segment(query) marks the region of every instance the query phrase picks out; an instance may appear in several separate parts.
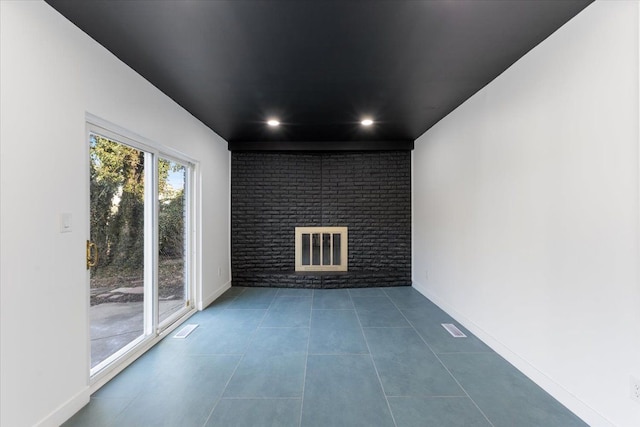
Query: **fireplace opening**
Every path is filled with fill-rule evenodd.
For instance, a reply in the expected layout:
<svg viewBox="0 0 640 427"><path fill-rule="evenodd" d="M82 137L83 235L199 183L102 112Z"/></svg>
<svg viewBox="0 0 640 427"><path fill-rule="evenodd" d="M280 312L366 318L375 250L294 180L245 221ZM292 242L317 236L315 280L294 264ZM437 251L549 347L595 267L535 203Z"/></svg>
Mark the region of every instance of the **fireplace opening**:
<svg viewBox="0 0 640 427"><path fill-rule="evenodd" d="M348 234L347 227L295 227L295 271L348 271Z"/></svg>

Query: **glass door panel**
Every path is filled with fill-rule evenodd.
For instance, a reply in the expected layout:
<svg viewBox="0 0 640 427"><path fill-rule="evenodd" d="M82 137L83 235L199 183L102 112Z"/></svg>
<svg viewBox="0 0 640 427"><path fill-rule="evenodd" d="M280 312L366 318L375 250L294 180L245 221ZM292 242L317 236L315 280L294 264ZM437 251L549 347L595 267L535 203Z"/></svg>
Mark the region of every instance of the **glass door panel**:
<svg viewBox="0 0 640 427"><path fill-rule="evenodd" d="M98 256L94 266L90 268L90 318L91 364L92 373L115 358L145 334L145 256L145 217L148 209L145 205L145 166L145 160L149 158L145 152L92 132L89 137L90 151L90 239L96 246Z"/></svg>
<svg viewBox="0 0 640 427"><path fill-rule="evenodd" d="M188 174L188 167L170 160L160 158L158 164L158 303L159 323L162 323L176 313L187 306L189 299L188 269L186 252L188 237L187 228L188 222L186 193Z"/></svg>

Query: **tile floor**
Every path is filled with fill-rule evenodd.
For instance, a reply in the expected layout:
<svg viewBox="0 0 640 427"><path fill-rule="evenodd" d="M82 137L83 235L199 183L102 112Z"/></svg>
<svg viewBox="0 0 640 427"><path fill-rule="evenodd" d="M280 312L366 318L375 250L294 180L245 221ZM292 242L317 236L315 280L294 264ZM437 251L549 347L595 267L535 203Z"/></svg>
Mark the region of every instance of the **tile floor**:
<svg viewBox="0 0 640 427"><path fill-rule="evenodd" d="M411 287L327 290L232 288L213 304L187 321L200 325L186 340L166 338L91 397L91 402L63 426L73 426L166 426L170 427L209 426L305 426L392 427L423 426L566 427L587 425L458 324L468 338L452 338L440 324L457 322Z"/></svg>

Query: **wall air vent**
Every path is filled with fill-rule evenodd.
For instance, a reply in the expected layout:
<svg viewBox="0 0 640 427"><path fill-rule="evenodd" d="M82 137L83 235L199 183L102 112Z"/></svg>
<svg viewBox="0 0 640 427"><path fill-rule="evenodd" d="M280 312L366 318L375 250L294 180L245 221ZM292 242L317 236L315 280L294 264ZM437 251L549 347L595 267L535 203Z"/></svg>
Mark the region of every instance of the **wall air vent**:
<svg viewBox="0 0 640 427"><path fill-rule="evenodd" d="M453 324L441 324L453 337L458 338L463 338L467 336Z"/></svg>

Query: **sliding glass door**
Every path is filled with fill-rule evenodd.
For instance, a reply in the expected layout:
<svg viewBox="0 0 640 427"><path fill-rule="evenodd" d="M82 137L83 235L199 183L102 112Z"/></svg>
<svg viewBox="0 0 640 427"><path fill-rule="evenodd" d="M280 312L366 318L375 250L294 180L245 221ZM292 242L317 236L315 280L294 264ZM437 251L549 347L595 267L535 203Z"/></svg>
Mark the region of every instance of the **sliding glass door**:
<svg viewBox="0 0 640 427"><path fill-rule="evenodd" d="M158 182L158 290L159 304L158 309L160 325L170 320L173 315L189 305L189 266L187 254L187 249L189 221L188 203L186 191L190 175L188 166L177 161L164 158L160 158L158 164L159 177Z"/></svg>
<svg viewBox="0 0 640 427"><path fill-rule="evenodd" d="M150 211L150 206L145 205L145 164L149 157L148 153L92 132L89 139L90 149L90 254L92 258L90 272L91 369L95 368L116 353L144 337L144 308L145 290L144 258L145 250L145 216L145 210Z"/></svg>
<svg viewBox="0 0 640 427"><path fill-rule="evenodd" d="M155 149L96 126L89 126L90 180L90 239L87 243L87 266L89 270L90 308L91 376L122 359L140 344L154 337L193 307L190 275L191 181L193 167L189 162L164 154Z"/></svg>

